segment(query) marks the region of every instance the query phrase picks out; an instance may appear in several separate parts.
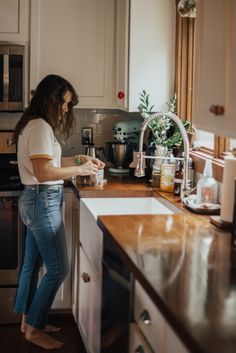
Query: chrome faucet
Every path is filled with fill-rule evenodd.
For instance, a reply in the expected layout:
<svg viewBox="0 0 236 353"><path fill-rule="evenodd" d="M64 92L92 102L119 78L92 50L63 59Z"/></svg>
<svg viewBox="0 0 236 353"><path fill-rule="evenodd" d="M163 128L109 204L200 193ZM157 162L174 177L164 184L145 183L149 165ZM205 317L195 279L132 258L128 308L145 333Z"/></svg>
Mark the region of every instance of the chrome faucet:
<svg viewBox="0 0 236 353"><path fill-rule="evenodd" d="M184 147L184 154L183 158L174 158L176 159L184 161L184 172L182 189L182 193L181 197L187 196L189 191L188 184L188 177L189 155L189 143L188 136L186 132L185 128L180 118L176 115L172 113L168 112L157 112L149 116L145 116L144 121L141 127L141 130L139 142L139 150L137 154L137 164L134 175L137 177L141 177L145 176L145 166L144 159L166 159L166 157L146 156L143 150L143 144L144 134L148 125L152 120L157 119L162 117L166 117L170 119L175 122L179 129L183 139Z"/></svg>

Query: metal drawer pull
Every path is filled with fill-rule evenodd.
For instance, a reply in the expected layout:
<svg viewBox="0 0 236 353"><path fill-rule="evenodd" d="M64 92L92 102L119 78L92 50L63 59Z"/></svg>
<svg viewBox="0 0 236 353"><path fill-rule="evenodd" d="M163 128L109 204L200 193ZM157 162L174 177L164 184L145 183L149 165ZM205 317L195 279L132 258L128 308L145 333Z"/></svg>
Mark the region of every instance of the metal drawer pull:
<svg viewBox="0 0 236 353"><path fill-rule="evenodd" d="M140 315L140 319L144 324L149 325L151 324L151 318L149 313L145 308L142 313Z"/></svg>
<svg viewBox="0 0 236 353"><path fill-rule="evenodd" d="M212 112L213 114L218 116L219 115L224 115L224 106L216 105L211 105L209 111L210 109L211 114Z"/></svg>
<svg viewBox="0 0 236 353"><path fill-rule="evenodd" d="M81 277L85 284L86 283L90 282L90 277L88 273L83 272L81 275Z"/></svg>
<svg viewBox="0 0 236 353"><path fill-rule="evenodd" d="M140 345L136 348L135 353L145 353L145 352L142 346Z"/></svg>

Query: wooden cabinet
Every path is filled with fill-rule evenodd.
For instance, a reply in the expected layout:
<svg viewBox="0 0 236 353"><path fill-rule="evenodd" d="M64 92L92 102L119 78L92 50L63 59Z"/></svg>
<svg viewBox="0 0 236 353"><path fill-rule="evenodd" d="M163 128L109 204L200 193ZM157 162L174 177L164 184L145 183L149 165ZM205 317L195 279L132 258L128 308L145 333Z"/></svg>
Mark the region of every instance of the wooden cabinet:
<svg viewBox="0 0 236 353"><path fill-rule="evenodd" d="M173 93L174 85L175 37L175 1L160 0L156 1L149 0L145 1L141 0L116 0L116 61L116 85L115 89L116 105L121 109L132 111L137 111L140 97L139 93L144 89L151 94L151 101L155 106L156 110L161 110L167 101Z"/></svg>
<svg viewBox="0 0 236 353"><path fill-rule="evenodd" d="M78 310L78 325L85 346L88 353L100 353L101 337L101 312L102 278L102 270L101 266L102 262L102 238L103 234L96 224L96 219L93 215L81 200L80 203L80 241L81 245L80 249L79 284L79 290L78 299L79 303Z"/></svg>
<svg viewBox="0 0 236 353"><path fill-rule="evenodd" d="M82 108L108 108L113 106L113 94L114 88L113 70L114 62L113 47L114 25L114 0L70 0L69 4L63 0L49 0L45 1L35 0L31 0L31 51L30 74L30 90L34 89L40 80L48 74L57 74L61 75L70 81L78 93L80 98L79 107Z"/></svg>
<svg viewBox="0 0 236 353"><path fill-rule="evenodd" d="M20 42L24 43L28 42L29 38L29 20L30 0L0 0L0 41L9 42Z"/></svg>
<svg viewBox="0 0 236 353"><path fill-rule="evenodd" d="M227 0L198 0L197 5L196 30L195 63L194 83L194 97L193 120L197 128L212 132L218 135L223 135L236 138L236 127L235 120L236 110L235 106L236 72L235 64L236 58L236 5L235 1Z"/></svg>

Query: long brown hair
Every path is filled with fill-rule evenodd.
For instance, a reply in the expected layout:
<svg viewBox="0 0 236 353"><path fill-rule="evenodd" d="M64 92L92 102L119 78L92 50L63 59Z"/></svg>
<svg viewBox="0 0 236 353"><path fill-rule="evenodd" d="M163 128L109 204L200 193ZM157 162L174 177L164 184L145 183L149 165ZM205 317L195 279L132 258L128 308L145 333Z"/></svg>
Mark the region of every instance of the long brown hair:
<svg viewBox="0 0 236 353"><path fill-rule="evenodd" d="M48 122L55 133L57 129L64 139L67 139L72 133L75 120L73 113L73 106L78 103L78 96L74 88L67 80L60 76L51 74L45 77L38 85L29 105L16 125L14 132L14 139L17 144L19 135L30 120L41 118ZM64 94L69 91L72 96L71 101L68 105L68 112L63 113L62 108L64 101ZM59 120L60 116L64 118L60 119Z"/></svg>

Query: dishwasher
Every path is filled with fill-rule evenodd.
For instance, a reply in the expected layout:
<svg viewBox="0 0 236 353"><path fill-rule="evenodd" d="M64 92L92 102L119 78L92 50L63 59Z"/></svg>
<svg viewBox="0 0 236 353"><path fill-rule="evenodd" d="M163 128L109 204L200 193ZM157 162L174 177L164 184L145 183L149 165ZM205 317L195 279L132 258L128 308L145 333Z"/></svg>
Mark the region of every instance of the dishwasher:
<svg viewBox="0 0 236 353"><path fill-rule="evenodd" d="M129 341L129 325L131 321L131 311L132 305L131 301L133 289L133 279L132 275L123 261L120 256L116 246L108 235L104 234L103 243L103 263L102 298L101 329L101 353L128 353Z"/></svg>

